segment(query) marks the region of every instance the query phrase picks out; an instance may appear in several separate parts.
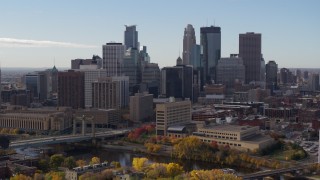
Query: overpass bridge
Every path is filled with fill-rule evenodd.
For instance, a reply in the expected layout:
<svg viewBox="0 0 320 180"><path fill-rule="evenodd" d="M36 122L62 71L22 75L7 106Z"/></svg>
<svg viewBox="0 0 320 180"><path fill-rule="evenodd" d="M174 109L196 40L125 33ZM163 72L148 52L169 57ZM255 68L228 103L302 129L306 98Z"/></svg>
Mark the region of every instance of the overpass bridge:
<svg viewBox="0 0 320 180"><path fill-rule="evenodd" d="M130 130L131 129L122 129L120 130L110 130L102 132L97 132L93 134L92 133L88 134L81 134L83 135L77 134L58 136L46 137L30 139L31 140L22 140L14 141L9 144L9 148L15 148L32 147L36 146L49 145L63 143L70 143L77 142L94 139L95 138L103 138L101 139L115 137L127 134Z"/></svg>
<svg viewBox="0 0 320 180"><path fill-rule="evenodd" d="M245 175L241 176L239 176L243 178L243 180L244 180L262 179L264 177L271 176L275 176L280 175L284 173L294 172L296 171L305 169L308 166L314 165L318 163L307 163L305 164L292 167L279 169L267 171L262 171Z"/></svg>

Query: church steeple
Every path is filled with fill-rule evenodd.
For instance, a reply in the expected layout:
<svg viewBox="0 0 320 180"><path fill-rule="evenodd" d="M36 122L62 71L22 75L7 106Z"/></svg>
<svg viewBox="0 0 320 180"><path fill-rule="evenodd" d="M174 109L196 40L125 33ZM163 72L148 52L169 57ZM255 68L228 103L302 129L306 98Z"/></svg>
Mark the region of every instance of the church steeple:
<svg viewBox="0 0 320 180"><path fill-rule="evenodd" d="M176 65L179 66L179 65L183 65L183 62L180 56L179 56L176 61Z"/></svg>

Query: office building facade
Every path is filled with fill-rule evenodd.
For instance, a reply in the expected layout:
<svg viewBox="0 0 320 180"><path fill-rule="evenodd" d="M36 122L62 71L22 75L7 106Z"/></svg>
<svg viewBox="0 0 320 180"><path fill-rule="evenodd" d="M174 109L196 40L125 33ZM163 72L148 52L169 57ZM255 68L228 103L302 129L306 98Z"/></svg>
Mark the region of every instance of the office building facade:
<svg viewBox="0 0 320 180"><path fill-rule="evenodd" d="M146 89L151 95L152 93L154 98L158 97L160 88L160 70L158 64L154 63L147 63L142 66L142 84L144 84L146 85Z"/></svg>
<svg viewBox="0 0 320 180"><path fill-rule="evenodd" d="M203 59L204 74L204 78L206 82L211 81L209 82L216 81L216 67L218 63L218 61L221 57L221 28L219 27L211 26L209 27L202 27L200 28L201 38L200 42L203 49Z"/></svg>
<svg viewBox="0 0 320 180"><path fill-rule="evenodd" d="M260 81L261 73L261 61L262 57L261 52L261 34L250 32L251 33L241 34L239 36L239 57L241 57L244 63L245 67L245 79L246 77L245 83L249 83L253 81Z"/></svg>
<svg viewBox="0 0 320 180"><path fill-rule="evenodd" d="M96 56L98 55L93 55L92 59L77 59L71 60L71 69L80 69L80 66L83 65L96 65L98 70L99 69L102 68L102 61L104 61L100 58L102 57Z"/></svg>
<svg viewBox="0 0 320 180"><path fill-rule="evenodd" d="M98 79L98 80L92 83L92 89L93 93L92 94L93 108L104 109L120 109L128 106L129 96L129 78L125 76L119 76L117 77L110 77Z"/></svg>
<svg viewBox="0 0 320 180"><path fill-rule="evenodd" d="M126 46L121 43L108 43L105 45L103 45L103 69L106 69L107 71L107 76L119 76L122 74L121 69L122 69L123 61L126 49Z"/></svg>
<svg viewBox="0 0 320 180"><path fill-rule="evenodd" d="M136 31L136 25L130 25L132 26L125 25L126 29L124 33L124 43L127 49L130 48L140 49L139 48L138 35L138 31Z"/></svg>
<svg viewBox="0 0 320 180"><path fill-rule="evenodd" d="M106 74L107 74L106 69L81 69L76 71L83 72L84 74L84 93L85 107L88 108L92 107L93 102L92 101L92 83L98 80L98 79L107 77Z"/></svg>
<svg viewBox="0 0 320 180"><path fill-rule="evenodd" d="M153 115L153 95L145 92L146 93L137 93L133 96L130 96L130 120L136 122L141 122L148 119L148 118L150 119Z"/></svg>
<svg viewBox="0 0 320 180"><path fill-rule="evenodd" d="M278 72L278 66L276 62L274 61L269 61L266 65L266 84L267 88L271 90L271 92L276 89L278 82L277 84L278 78L277 76Z"/></svg>
<svg viewBox="0 0 320 180"><path fill-rule="evenodd" d="M226 85L226 89L233 88L236 80L239 82L244 82L245 78L245 67L243 64L242 58L237 57L239 56L234 55L230 55L230 57L228 58L221 58L218 63L217 68L217 83L220 84Z"/></svg>
<svg viewBox="0 0 320 180"><path fill-rule="evenodd" d="M83 72L77 72L73 70L69 70L66 72L59 72L58 75L58 105L60 106L64 106L71 107L74 109L84 108L85 103L84 102L84 84L85 76Z"/></svg>
<svg viewBox="0 0 320 180"><path fill-rule="evenodd" d="M162 104L157 104L156 107L156 134L159 135L166 136L167 134L167 129L171 126L183 125L188 123L190 122L192 117L191 114L191 101L183 101L175 102L173 99L171 102L167 102Z"/></svg>
<svg viewBox="0 0 320 180"><path fill-rule="evenodd" d="M178 66L170 67L164 67L161 71L161 94L165 96L166 97L173 97L181 99L189 98L191 101L193 98L193 70L192 66L181 65L177 65ZM182 62L181 58L179 57L177 61L177 64L179 63L178 62Z"/></svg>

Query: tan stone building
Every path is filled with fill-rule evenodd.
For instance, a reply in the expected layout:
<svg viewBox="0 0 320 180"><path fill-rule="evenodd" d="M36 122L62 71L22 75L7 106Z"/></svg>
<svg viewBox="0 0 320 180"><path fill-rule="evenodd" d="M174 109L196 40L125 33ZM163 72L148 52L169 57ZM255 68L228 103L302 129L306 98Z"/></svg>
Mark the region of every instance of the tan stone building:
<svg viewBox="0 0 320 180"><path fill-rule="evenodd" d="M248 126L228 125L210 125L199 128L198 127L198 131L192 134L199 138L204 142L210 143L215 142L219 145L226 146L224 145L229 145L229 147L241 150L255 150L263 148L270 145L275 141L271 138L263 135L259 133L259 126Z"/></svg>
<svg viewBox="0 0 320 180"><path fill-rule="evenodd" d="M72 112L70 108L64 107L54 108L28 109L20 107L14 106L16 107L10 107L1 114L0 115L0 128L16 128L25 130L42 131L47 131L51 130L56 131L64 131L72 127Z"/></svg>
<svg viewBox="0 0 320 180"><path fill-rule="evenodd" d="M135 96L130 96L130 120L136 122L140 122L144 120L153 116L153 95L146 92L144 93L136 93Z"/></svg>
<svg viewBox="0 0 320 180"><path fill-rule="evenodd" d="M74 117L80 117L84 115L84 116L89 117L93 117L94 123L95 123L95 127L99 128L103 128L116 127L120 121L120 111L115 109L88 109L84 110L77 110L75 113ZM80 121L77 123L81 123ZM92 122L88 122L86 123L90 123Z"/></svg>
<svg viewBox="0 0 320 180"><path fill-rule="evenodd" d="M175 101L168 102L161 104L157 104L156 109L156 134L159 135L167 135L167 131L168 127L172 126L183 125L189 123L191 120L191 101L187 100L188 101L184 101L174 102Z"/></svg>
<svg viewBox="0 0 320 180"><path fill-rule="evenodd" d="M129 106L128 105L129 95L129 78L126 76L116 76L118 77L113 77L101 78L96 81L92 83L92 98L93 108L104 109L118 109Z"/></svg>

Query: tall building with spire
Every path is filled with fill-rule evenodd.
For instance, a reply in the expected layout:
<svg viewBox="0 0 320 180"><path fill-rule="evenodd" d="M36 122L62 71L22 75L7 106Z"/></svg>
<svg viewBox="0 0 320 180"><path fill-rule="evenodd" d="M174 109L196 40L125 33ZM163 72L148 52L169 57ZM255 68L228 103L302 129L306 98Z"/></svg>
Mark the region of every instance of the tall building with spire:
<svg viewBox="0 0 320 180"><path fill-rule="evenodd" d="M194 29L192 25L190 24L188 24L184 31L183 42L183 64L186 65L190 65L193 63L189 61L191 60L190 59L191 53L193 47L196 43L196 38Z"/></svg>
<svg viewBox="0 0 320 180"><path fill-rule="evenodd" d="M136 31L136 25L130 25L132 26L125 25L126 29L124 33L124 44L125 44L127 49L130 48L139 49L138 35L138 31Z"/></svg>
<svg viewBox="0 0 320 180"><path fill-rule="evenodd" d="M221 57L221 28L219 27L211 26L209 27L201 27L200 30L201 39L200 42L203 49L203 54L204 80L205 82L209 82L216 81L216 67L218 63L218 61Z"/></svg>

